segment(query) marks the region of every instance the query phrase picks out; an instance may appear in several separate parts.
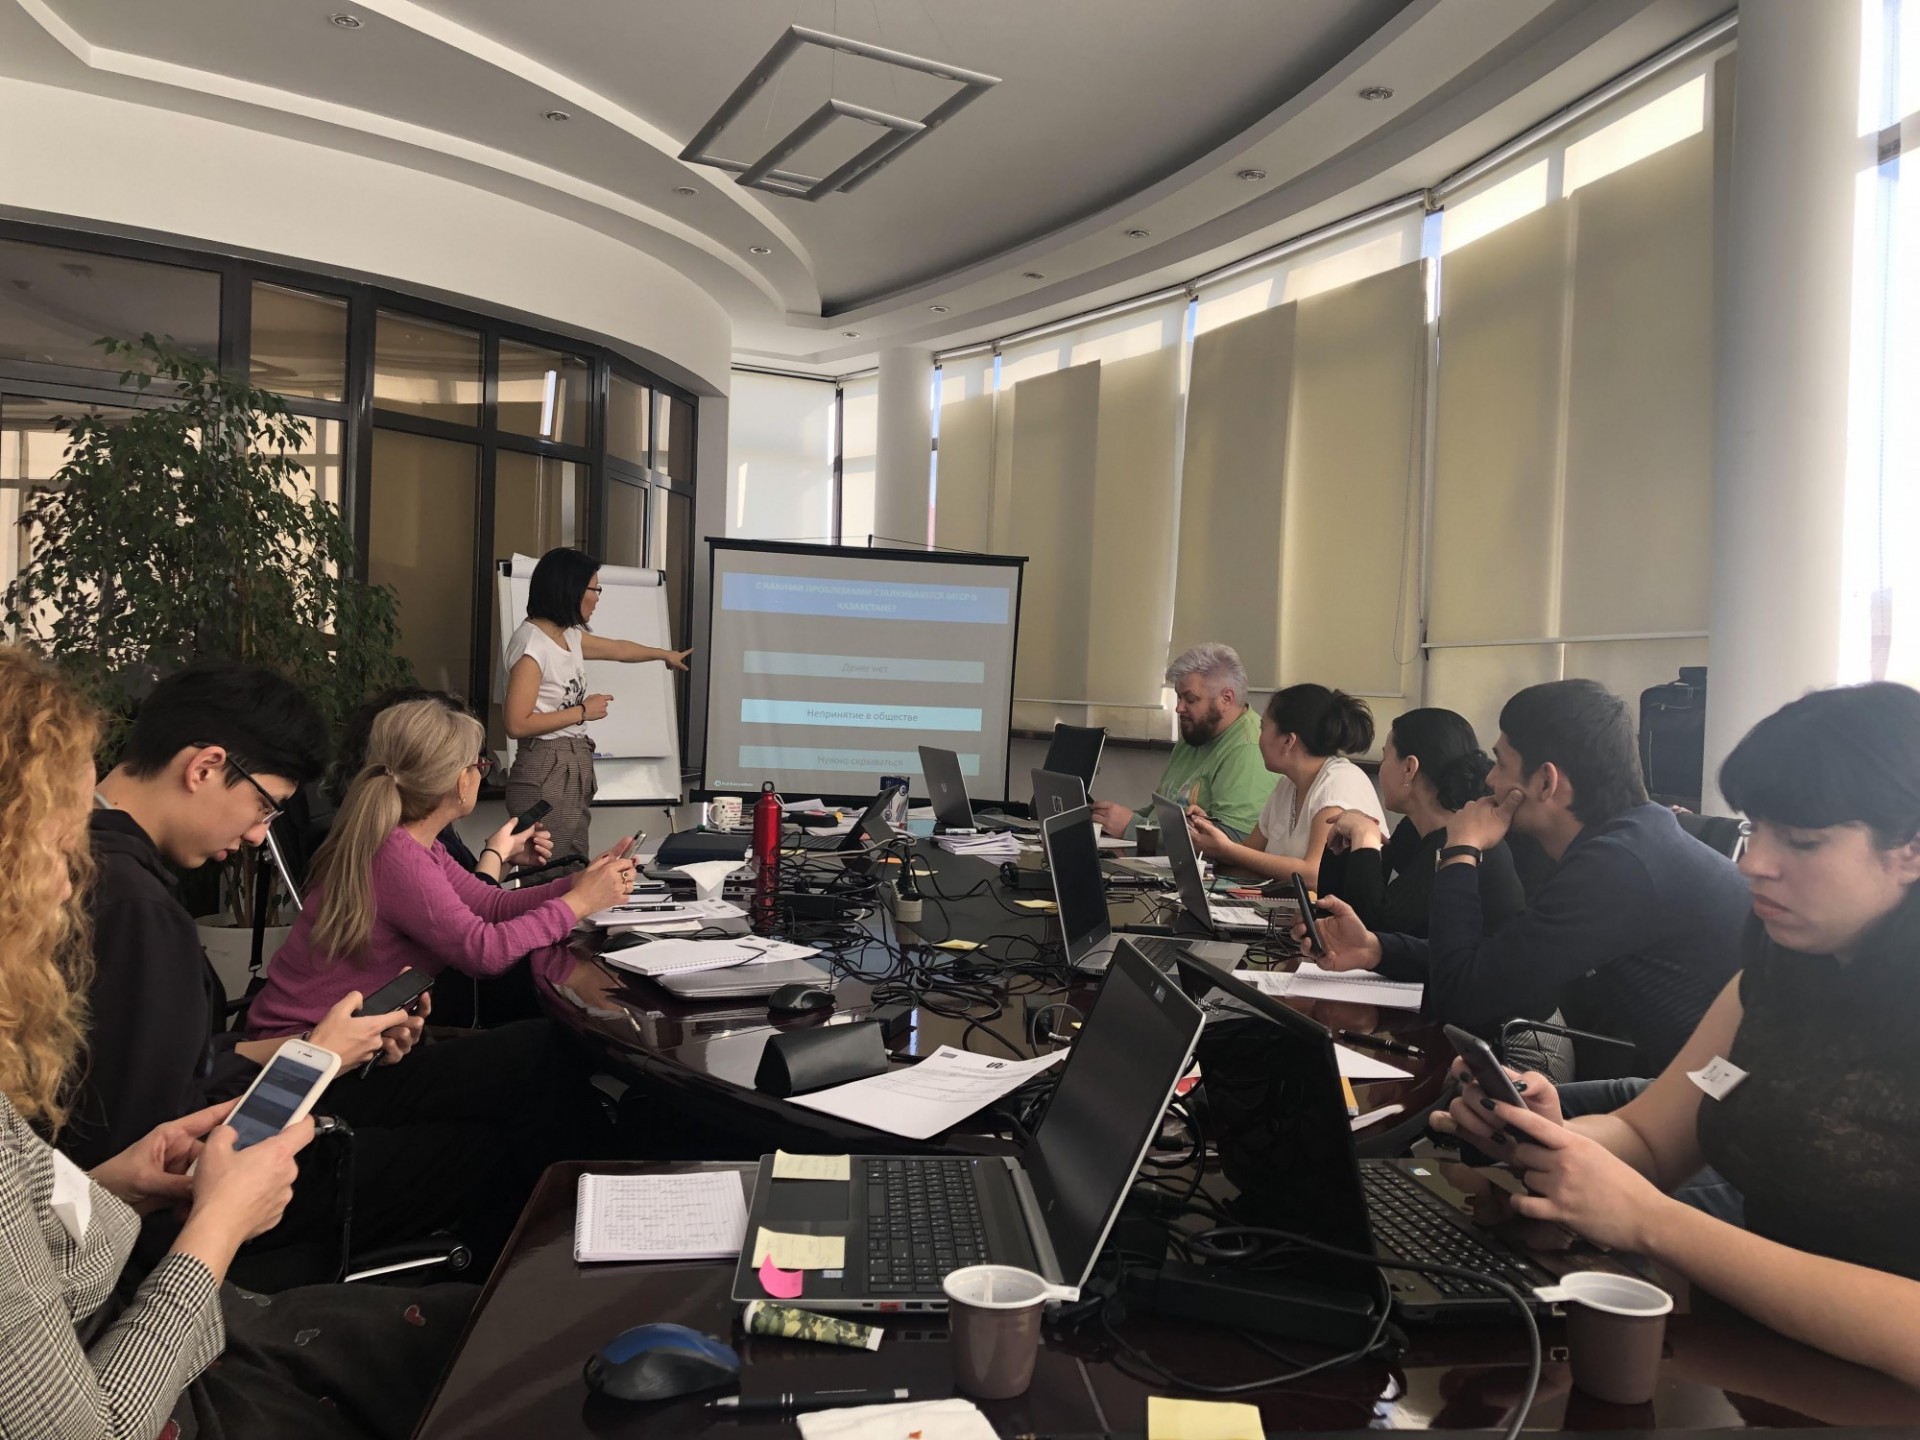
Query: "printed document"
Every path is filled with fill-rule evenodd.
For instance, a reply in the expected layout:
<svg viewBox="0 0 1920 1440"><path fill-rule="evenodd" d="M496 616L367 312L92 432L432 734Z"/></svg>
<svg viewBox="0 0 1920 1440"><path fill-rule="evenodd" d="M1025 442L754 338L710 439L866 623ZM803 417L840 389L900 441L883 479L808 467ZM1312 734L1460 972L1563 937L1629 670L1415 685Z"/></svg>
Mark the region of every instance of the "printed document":
<svg viewBox="0 0 1920 1440"><path fill-rule="evenodd" d="M946 1130L1019 1087L1036 1074L1065 1059L1068 1052L1060 1051L1024 1060L1013 1060L942 1046L932 1055L908 1068L791 1098L790 1103L907 1138L924 1140Z"/></svg>

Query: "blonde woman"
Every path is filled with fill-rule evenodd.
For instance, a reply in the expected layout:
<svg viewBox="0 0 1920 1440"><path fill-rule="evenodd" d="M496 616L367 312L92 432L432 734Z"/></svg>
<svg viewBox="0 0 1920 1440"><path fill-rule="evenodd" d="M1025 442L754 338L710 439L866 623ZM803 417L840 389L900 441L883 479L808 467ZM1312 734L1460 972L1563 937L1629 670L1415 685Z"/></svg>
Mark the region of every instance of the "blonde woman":
<svg viewBox="0 0 1920 1440"><path fill-rule="evenodd" d="M290 1197L298 1152L312 1136L312 1121L238 1152L221 1104L168 1123L87 1174L40 1138L34 1126L57 1133L67 1114L62 1088L82 1046L85 1013L78 997L88 968L84 913L75 891L89 870L86 840L97 723L70 688L19 646L0 646L0 1252L0 1436L144 1437L188 1431L232 1437L405 1436L416 1419L471 1306L472 1286L443 1286L412 1292L325 1286L285 1292L263 1307L221 1284L240 1244L274 1226ZM166 1206L186 1207L187 1218L170 1249L124 1303L115 1294L143 1215Z"/></svg>
<svg viewBox="0 0 1920 1440"><path fill-rule="evenodd" d="M620 858L625 839L581 874L512 892L487 885L459 867L436 837L442 829L472 812L483 776L491 767L480 722L433 699L392 706L374 721L365 765L350 786L330 833L314 859L307 902L249 1012L249 1028L257 1037L296 1033L312 1026L350 989L369 995L408 968L489 976L504 973L532 951L558 943L586 916L626 898L634 866Z"/></svg>

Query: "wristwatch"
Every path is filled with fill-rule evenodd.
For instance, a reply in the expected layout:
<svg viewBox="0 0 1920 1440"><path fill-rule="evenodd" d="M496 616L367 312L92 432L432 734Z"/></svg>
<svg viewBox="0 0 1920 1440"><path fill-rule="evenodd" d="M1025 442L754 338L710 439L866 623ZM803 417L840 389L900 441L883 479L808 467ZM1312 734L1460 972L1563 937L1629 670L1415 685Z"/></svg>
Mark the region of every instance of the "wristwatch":
<svg viewBox="0 0 1920 1440"><path fill-rule="evenodd" d="M1443 847L1436 856L1436 869L1455 859L1469 858L1477 865L1481 861L1483 853L1479 847L1463 844Z"/></svg>

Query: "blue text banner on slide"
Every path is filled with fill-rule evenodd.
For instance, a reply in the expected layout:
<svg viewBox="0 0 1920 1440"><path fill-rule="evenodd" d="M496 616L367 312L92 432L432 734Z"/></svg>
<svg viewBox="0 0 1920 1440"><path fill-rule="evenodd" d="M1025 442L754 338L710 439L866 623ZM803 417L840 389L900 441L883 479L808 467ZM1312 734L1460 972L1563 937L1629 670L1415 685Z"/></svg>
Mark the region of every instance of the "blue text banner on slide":
<svg viewBox="0 0 1920 1440"><path fill-rule="evenodd" d="M905 776L916 796L927 794L916 748L923 744L955 751L975 800L1006 799L1007 749L1022 558L713 540L711 633L706 653L709 717L702 787L711 792L749 793L770 779L781 792L851 800L870 797L882 775Z"/></svg>

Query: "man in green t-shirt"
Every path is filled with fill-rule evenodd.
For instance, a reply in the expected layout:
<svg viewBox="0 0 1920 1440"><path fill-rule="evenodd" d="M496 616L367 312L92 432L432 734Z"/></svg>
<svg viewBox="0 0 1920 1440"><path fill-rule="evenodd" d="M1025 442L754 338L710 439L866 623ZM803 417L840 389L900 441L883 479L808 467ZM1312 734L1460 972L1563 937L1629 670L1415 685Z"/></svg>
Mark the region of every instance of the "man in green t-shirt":
<svg viewBox="0 0 1920 1440"><path fill-rule="evenodd" d="M1259 749L1260 721L1246 704L1247 676L1238 654L1226 644L1211 642L1196 645L1176 658L1166 671L1166 682L1176 690L1179 738L1157 791L1176 798L1192 786L1191 802L1201 807L1221 829L1242 840L1251 831L1278 778L1266 768ZM1124 836L1151 813L1151 804L1132 811L1117 801L1105 800L1092 804L1094 821L1110 836Z"/></svg>

